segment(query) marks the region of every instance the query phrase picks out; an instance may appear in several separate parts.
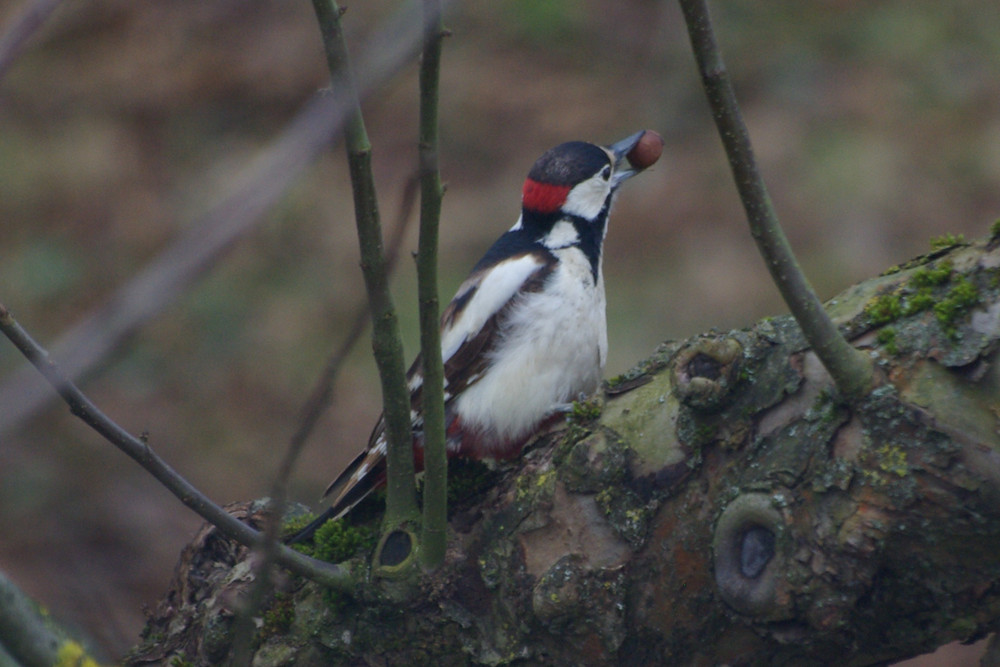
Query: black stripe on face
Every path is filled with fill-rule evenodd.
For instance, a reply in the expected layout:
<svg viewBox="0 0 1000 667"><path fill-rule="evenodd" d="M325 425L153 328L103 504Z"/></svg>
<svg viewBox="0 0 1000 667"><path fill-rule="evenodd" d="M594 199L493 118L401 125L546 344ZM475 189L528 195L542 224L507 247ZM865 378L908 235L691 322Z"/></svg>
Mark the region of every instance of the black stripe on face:
<svg viewBox="0 0 1000 667"><path fill-rule="evenodd" d="M591 221L575 216L570 219L576 229L579 239L576 245L582 251L589 261L593 278L596 285L598 278L599 266L606 226L610 208L610 196L595 220Z"/></svg>

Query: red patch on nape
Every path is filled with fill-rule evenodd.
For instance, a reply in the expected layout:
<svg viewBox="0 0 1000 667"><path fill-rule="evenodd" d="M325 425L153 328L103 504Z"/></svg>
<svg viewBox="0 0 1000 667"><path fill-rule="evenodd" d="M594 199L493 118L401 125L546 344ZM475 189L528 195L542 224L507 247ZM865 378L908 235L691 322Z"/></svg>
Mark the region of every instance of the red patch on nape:
<svg viewBox="0 0 1000 667"><path fill-rule="evenodd" d="M523 185L522 204L525 209L540 213L552 213L560 209L571 189L570 186L547 184L528 178Z"/></svg>

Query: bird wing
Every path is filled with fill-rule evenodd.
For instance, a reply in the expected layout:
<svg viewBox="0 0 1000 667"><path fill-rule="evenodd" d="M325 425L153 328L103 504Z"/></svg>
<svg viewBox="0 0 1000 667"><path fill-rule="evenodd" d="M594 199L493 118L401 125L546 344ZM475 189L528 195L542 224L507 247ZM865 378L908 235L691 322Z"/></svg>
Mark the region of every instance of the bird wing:
<svg viewBox="0 0 1000 667"><path fill-rule="evenodd" d="M555 266L556 258L545 250L533 250L476 269L462 284L442 315L441 326L441 340L445 374L445 403L479 379L489 363L488 352L496 343L506 313L518 294L539 290ZM324 514L334 518L342 515L384 482L386 471L386 442L384 417L380 417L369 439L367 446L327 488L324 497L333 496L331 508ZM416 430L422 430L421 405L423 376L419 355L406 375L411 396L411 419Z"/></svg>
<svg viewBox="0 0 1000 667"><path fill-rule="evenodd" d="M441 341L444 366L446 399L457 395L476 382L489 363L488 352L497 344L499 332L512 304L518 295L539 290L555 265L555 257L546 251L529 251L477 270L461 285L455 297L442 314Z"/></svg>

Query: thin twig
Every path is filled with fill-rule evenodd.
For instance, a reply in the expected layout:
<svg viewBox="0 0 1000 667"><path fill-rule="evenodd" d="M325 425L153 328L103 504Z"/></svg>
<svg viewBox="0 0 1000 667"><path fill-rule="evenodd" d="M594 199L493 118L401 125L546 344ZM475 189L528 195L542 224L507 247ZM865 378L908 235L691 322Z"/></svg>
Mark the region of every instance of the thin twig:
<svg viewBox="0 0 1000 667"><path fill-rule="evenodd" d="M834 380L842 395L849 399L858 399L869 392L873 379L873 364L866 355L849 344L829 317L801 269L781 228L762 177L756 164L749 136L715 38L706 0L680 0L692 46L706 92L754 238L774 281L810 344Z"/></svg>
<svg viewBox="0 0 1000 667"><path fill-rule="evenodd" d="M420 118L419 157L421 185L421 214L417 266L423 383L422 390L422 407L424 442L424 481L421 556L425 569L435 569L443 563L447 544L447 459L445 437L442 354L440 336L440 313L437 268L439 223L443 192L438 161L438 114L440 62L444 31L439 0L424 0L425 39L420 71Z"/></svg>
<svg viewBox="0 0 1000 667"><path fill-rule="evenodd" d="M47 352L24 330L5 306L0 303L0 331L9 339L56 390L70 408L71 412L140 465L182 502L212 524L225 536L249 547L259 545L260 533L235 518L213 502L174 470L149 447L147 442L133 436L108 417L73 384L50 358ZM291 571L331 587L347 591L351 589L352 583L347 570L309 557L281 545L276 556L277 562Z"/></svg>
<svg viewBox="0 0 1000 667"><path fill-rule="evenodd" d="M406 371L398 320L389 289L382 243L382 234L371 164L371 149L357 97L346 45L340 20L343 13L334 0L312 0L322 35L333 87L347 99L353 101L345 128L345 140L355 206L355 215L363 272L373 324L372 338L374 355L380 376L388 447L385 527L395 527L418 517L414 485L415 469L412 452L412 435L409 394L405 379Z"/></svg>

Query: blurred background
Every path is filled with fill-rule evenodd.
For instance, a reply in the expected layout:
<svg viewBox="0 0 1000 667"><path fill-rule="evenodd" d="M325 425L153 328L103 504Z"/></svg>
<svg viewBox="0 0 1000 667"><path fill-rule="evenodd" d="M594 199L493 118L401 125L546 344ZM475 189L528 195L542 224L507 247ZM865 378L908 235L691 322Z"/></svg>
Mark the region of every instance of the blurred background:
<svg viewBox="0 0 1000 667"><path fill-rule="evenodd" d="M310 2L246 0L66 0L0 82L0 299L44 346L103 304L192 225L329 78ZM657 129L667 141L660 164L624 188L612 219L605 258L611 350L607 376L623 372L663 340L747 325L763 316L785 312L752 243L696 73L677 3L646 0L497 0L456 4L448 11L441 94L441 166L448 187L442 219L441 290L446 301L483 250L517 217L522 179L538 154L570 138L609 143L642 128ZM930 238L948 233L980 238L1000 215L1000 6L994 0L792 1L731 0L713 7L720 38L776 208L801 262L823 299L929 249ZM132 433L148 432L151 446L218 503L265 496L309 390L363 298L343 148L338 144L308 168L255 229L241 238L209 272L119 346L81 383L89 396ZM136 641L144 610L164 592L179 552L201 522L141 470L54 402L30 418L0 424L0 568L55 614L93 637L107 656L117 656ZM336 400L293 474L293 498L312 504L351 452L363 444L380 410L378 383L366 338L356 349L336 386ZM385 225L396 219L416 157L416 64L371 95L365 105ZM417 349L415 277L409 254L417 245L411 228L393 282L409 357ZM344 23L353 49L360 52L396 3L379 0L351 4ZM0 340L0 394L15 402L25 384L10 385L25 363L11 345ZM0 29L8 29L27 1L0 2Z"/></svg>

